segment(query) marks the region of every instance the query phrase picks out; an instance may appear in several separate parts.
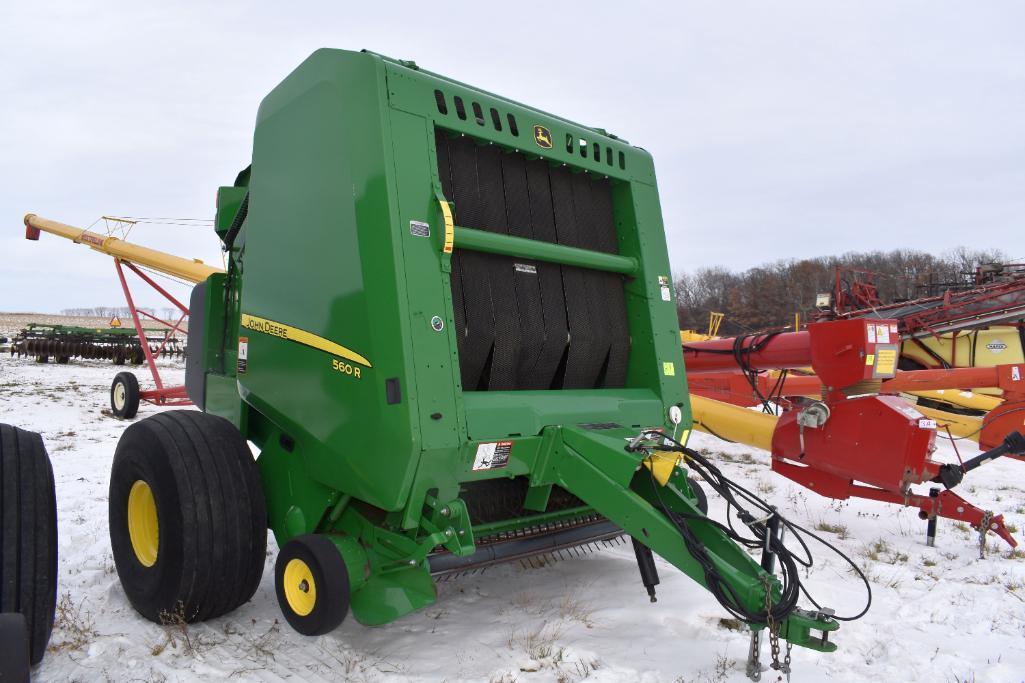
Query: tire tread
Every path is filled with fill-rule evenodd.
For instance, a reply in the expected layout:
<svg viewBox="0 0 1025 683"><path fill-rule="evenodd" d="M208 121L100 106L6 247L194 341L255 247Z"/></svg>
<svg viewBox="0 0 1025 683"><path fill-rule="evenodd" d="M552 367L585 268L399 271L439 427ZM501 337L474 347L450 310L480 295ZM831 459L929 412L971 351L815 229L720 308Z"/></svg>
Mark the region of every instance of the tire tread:
<svg viewBox="0 0 1025 683"><path fill-rule="evenodd" d="M262 576L267 540L266 511L258 471L248 446L234 425L222 418L197 411L173 410L156 414L130 426L129 430L147 430L145 439L159 445L146 457L159 457L165 460L173 475L182 519L182 546L179 550L166 549L162 540L160 552L178 552L182 554L176 594L183 607L182 618L188 622L204 621L230 612L252 598ZM153 618L152 611L135 605L144 616ZM177 605L161 606L161 610L177 609ZM162 486L161 482L150 482L151 486Z"/></svg>
<svg viewBox="0 0 1025 683"><path fill-rule="evenodd" d="M38 663L44 655L53 628L57 587L57 547L56 508L53 471L40 434L0 424L0 612L19 612L24 615L28 630L32 663Z"/></svg>

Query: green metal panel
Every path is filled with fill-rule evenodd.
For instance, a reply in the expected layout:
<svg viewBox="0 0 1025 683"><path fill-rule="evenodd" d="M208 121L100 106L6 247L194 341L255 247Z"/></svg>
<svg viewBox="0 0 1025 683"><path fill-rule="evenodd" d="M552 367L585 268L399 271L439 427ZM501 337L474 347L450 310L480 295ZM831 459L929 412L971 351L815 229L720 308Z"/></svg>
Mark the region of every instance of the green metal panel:
<svg viewBox="0 0 1025 683"><path fill-rule="evenodd" d="M330 533L355 575L352 610L363 623L384 623L435 600L426 556L439 547L461 557L474 550L474 536L597 511L637 536L700 583L704 581L673 527L634 478L640 456L624 452L625 437L645 428L688 429L691 421L665 240L651 156L617 137L374 54L319 49L267 96L258 113L251 170L219 193L217 229L223 236L249 191L247 219L232 252L228 275L208 292L207 408L232 419L257 446L271 526L280 544L298 533ZM630 348L624 388L555 391L463 391L447 243L457 247L622 273ZM618 254L601 253L450 225L439 175L435 135L471 135L477 142L610 179ZM522 476L530 483L521 515L474 525L461 495L462 484ZM755 563L710 524L700 534L730 583L748 605L760 605L764 579ZM502 441L512 450L502 467L473 467L481 445ZM568 510L546 511L554 483L580 497L585 503ZM696 510L690 491L667 486L673 509ZM676 404L686 415L680 426L667 425L667 410ZM805 639L808 623L793 624L794 641ZM248 359L238 366L240 343Z"/></svg>
<svg viewBox="0 0 1025 683"><path fill-rule="evenodd" d="M457 248L461 248L503 255L514 256L630 275L637 271L637 263L633 258L582 249L467 228L454 227L454 243Z"/></svg>
<svg viewBox="0 0 1025 683"><path fill-rule="evenodd" d="M397 249L396 204L386 160L389 142L384 115L384 73L381 61L368 55L322 50L315 53L264 100L257 117L243 271L261 276L244 278L241 312L268 319L341 344L370 360L351 374L334 369L332 354L269 334L248 330L248 371L238 379L243 398L296 441L312 478L388 510L403 506L419 452L419 430L409 400L392 406L385 402L385 379L397 377L409 393L408 309L403 294L403 266Z"/></svg>

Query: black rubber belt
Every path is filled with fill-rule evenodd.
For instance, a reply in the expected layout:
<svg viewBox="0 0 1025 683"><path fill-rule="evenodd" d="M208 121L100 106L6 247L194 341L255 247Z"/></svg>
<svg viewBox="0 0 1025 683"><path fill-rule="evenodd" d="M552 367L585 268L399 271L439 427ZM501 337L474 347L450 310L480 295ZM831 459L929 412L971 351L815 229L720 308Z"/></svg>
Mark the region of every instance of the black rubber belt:
<svg viewBox="0 0 1025 683"><path fill-rule="evenodd" d="M460 283L465 314L466 333L459 346L460 364L464 391L486 388L485 368L491 355L495 333L495 314L492 303L488 274L491 258L486 254L467 251L459 253ZM467 138L448 139L451 189L445 195L455 203L455 219L457 224L471 226L480 222L479 203L476 191L476 156L473 143Z"/></svg>
<svg viewBox="0 0 1025 683"><path fill-rule="evenodd" d="M603 297L608 315L611 342L604 381L604 385L610 387L623 387L625 382L630 340L627 322L624 284L622 276L614 273L598 272L603 286ZM598 238L597 251L615 254L619 252L614 220L611 185L608 179L592 179L590 197L593 209L594 228Z"/></svg>
<svg viewBox="0 0 1025 683"><path fill-rule="evenodd" d="M525 259L513 259L511 263L515 298L520 328L519 341L514 368L516 389L548 389L554 369L546 377L539 374L537 368L545 349L546 334L540 283L539 262ZM533 240L530 205L525 160L521 155L504 154L501 161L508 234Z"/></svg>
<svg viewBox="0 0 1025 683"><path fill-rule="evenodd" d="M607 333L603 330L604 326L592 311L591 300L597 293L591 285L593 273L577 267L563 267L563 280L570 339L563 383L563 389L587 389L595 387L609 346L603 339ZM578 229L573 193L573 175L566 167L559 167L550 172L555 221L559 243L570 246L588 248L587 240L580 235L588 231Z"/></svg>
<svg viewBox="0 0 1025 683"><path fill-rule="evenodd" d="M514 275L513 258L489 255L490 267L487 272L495 317L494 345L487 388L494 390L511 390L518 389L516 372L523 331L520 324ZM477 158L477 198L479 202L479 222L460 223L467 227L508 235L506 208L501 156L502 152L498 146L473 144Z"/></svg>
<svg viewBox="0 0 1025 683"><path fill-rule="evenodd" d="M529 387L538 389L561 388L561 381L557 381L557 373L568 349L569 332L563 283L563 268L560 264L538 262L537 269L544 328L544 342L533 372L535 380ZM526 173L532 238L551 243L557 242L548 164L541 160L528 160L526 164Z"/></svg>
<svg viewBox="0 0 1025 683"><path fill-rule="evenodd" d="M624 386L629 347L629 337L622 277L615 274L457 249L453 254L452 291L459 338L460 367L464 390L569 389ZM489 145L480 145L467 137L452 138L439 129L436 134L439 167L444 195L455 203L455 222L461 226L611 253L618 253L609 181L536 160Z"/></svg>

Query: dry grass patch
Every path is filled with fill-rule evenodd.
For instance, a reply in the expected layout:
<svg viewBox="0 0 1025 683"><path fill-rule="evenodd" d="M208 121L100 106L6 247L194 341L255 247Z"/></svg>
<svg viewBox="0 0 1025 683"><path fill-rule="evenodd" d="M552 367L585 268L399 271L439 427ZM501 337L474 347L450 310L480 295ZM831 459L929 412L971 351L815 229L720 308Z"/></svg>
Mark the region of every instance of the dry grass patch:
<svg viewBox="0 0 1025 683"><path fill-rule="evenodd" d="M99 634L95 629L92 614L84 609L84 602L76 605L73 600L70 593L64 593L57 604L54 626L54 633L61 638L55 642L51 641L47 651L53 653L83 650L92 643Z"/></svg>

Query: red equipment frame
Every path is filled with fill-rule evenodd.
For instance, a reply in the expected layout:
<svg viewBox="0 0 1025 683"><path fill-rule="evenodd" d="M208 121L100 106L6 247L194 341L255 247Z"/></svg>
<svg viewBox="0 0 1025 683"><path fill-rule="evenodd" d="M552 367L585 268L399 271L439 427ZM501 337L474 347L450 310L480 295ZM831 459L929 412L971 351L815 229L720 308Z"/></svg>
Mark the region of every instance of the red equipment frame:
<svg viewBox="0 0 1025 683"><path fill-rule="evenodd" d="M688 381L699 385L703 373L721 379L726 371L742 370L750 375L762 370L812 366L822 398L820 402L803 399L789 406L778 419L772 438L772 470L824 496L839 499L858 497L917 507L922 518L933 520L939 516L967 522L984 533L991 530L1012 546L1017 545L1000 516L978 508L949 490L925 495L913 493L909 487L938 480L942 464L930 457L935 449L936 425L899 397L878 395L883 382L894 379L900 340L897 321L859 318L810 323L807 331L756 335L683 344Z"/></svg>
<svg viewBox="0 0 1025 683"><path fill-rule="evenodd" d="M990 388L997 388L1003 391L1002 403L983 416L979 434L979 442L981 450L988 450L999 446L1007 435L1014 431L1025 431L1025 364L1008 364L994 367L956 368L933 370L899 371L894 378L883 380L878 393L891 394L915 391ZM739 371L688 374L688 385L691 392L704 397L746 407L753 407L762 403L751 382L762 396L775 395L780 397L777 402L784 408L791 408L794 397L816 397L822 393L822 380L815 375L788 375L782 378L771 376L763 372L749 378ZM1011 455L1006 456L1025 461L1025 455Z"/></svg>
<svg viewBox="0 0 1025 683"><path fill-rule="evenodd" d="M115 266L145 359L157 389L140 391L139 398L152 404L167 406L178 406L193 405L187 395L184 385L165 386L154 358L161 353L173 334L181 330L181 326L189 315L189 309L133 263L114 258ZM176 323L171 323L137 308L124 272L125 266L177 308L181 313ZM151 350L141 322L140 315L163 325L169 329L163 341L155 353Z"/></svg>

